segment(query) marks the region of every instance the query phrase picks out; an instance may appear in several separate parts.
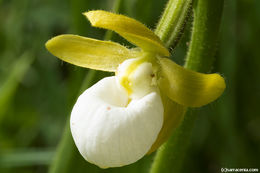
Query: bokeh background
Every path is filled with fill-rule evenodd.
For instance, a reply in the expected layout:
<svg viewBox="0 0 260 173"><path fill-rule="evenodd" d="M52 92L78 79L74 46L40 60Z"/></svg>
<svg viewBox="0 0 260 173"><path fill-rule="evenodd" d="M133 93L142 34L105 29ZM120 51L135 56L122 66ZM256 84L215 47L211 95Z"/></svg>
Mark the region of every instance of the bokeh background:
<svg viewBox="0 0 260 173"><path fill-rule="evenodd" d="M73 105L81 90L88 70L65 63L48 53L44 45L47 40L56 35L70 33L101 39L110 34L104 30L90 27L89 23L81 13L91 9L98 9L111 10L116 8L114 0L0 0L0 173L29 173L33 172L42 173L46 172L54 157L56 149L62 136L65 125ZM192 112L199 115L194 127L190 145L183 167L183 173L220 172L220 168L260 168L260 35L260 0L225 0L224 10L216 59L212 71L221 73L225 77L227 84L227 89L221 98L207 106L197 109ZM123 0L117 9L121 13L140 20L153 30L164 8L166 0ZM99 172L147 172L153 159L153 154L132 165L123 168L115 169L99 170ZM178 64L183 64L190 36L191 22L186 27L185 34L178 46L172 52L172 57ZM86 162L76 153L82 164L86 163L85 172L89 172L96 167ZM127 42L114 33L111 39L130 46ZM107 73L97 73L96 81L102 76L113 74ZM83 167L81 171L75 164L74 172L83 172Z"/></svg>

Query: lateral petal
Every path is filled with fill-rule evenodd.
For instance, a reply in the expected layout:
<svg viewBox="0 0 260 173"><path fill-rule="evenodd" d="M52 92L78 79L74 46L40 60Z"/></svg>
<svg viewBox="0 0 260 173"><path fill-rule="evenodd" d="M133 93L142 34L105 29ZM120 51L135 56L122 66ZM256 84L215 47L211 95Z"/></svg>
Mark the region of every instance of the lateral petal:
<svg viewBox="0 0 260 173"><path fill-rule="evenodd" d="M161 78L159 82L159 86L162 91L170 98L174 101L182 105L193 107L199 107L207 104L213 101L219 97L223 92L226 86L223 78L218 74L206 74L200 73L186 69L179 65L178 65L169 59L165 58L159 58L159 62L161 66Z"/></svg>
<svg viewBox="0 0 260 173"><path fill-rule="evenodd" d="M81 154L86 160L97 165L102 168L123 166L134 162L142 158L148 151L155 141L163 123L163 107L160 95L155 92L149 94L138 100L133 100L128 104L127 92L119 88L115 77L108 77L103 79L84 92L78 99L71 114L71 127L72 135Z"/></svg>
<svg viewBox="0 0 260 173"><path fill-rule="evenodd" d="M134 58L138 55L137 51L130 50L121 45L114 42L108 41L102 41L94 39L73 35L68 34L64 35L57 36L49 40L46 44L46 48L55 56L56 56L62 60L75 65L83 67L88 68L105 71L110 71L114 72L120 63L127 59Z"/></svg>
<svg viewBox="0 0 260 173"><path fill-rule="evenodd" d="M166 49L161 41L158 36L154 34L151 30L141 23L133 19L126 16L100 10L96 10L98 11L90 11L83 14L88 18L88 19L92 25L92 26L112 30L116 32L126 39L130 42L143 49L143 50L158 53L164 56L169 56L169 53L167 49Z"/></svg>

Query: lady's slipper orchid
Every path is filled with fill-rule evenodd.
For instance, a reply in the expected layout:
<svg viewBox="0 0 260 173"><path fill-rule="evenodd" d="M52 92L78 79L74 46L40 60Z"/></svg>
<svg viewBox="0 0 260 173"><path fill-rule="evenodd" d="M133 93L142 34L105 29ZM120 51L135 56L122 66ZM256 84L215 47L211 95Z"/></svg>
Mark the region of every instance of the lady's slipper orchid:
<svg viewBox="0 0 260 173"><path fill-rule="evenodd" d="M161 41L154 33L138 21L125 16L99 10L84 13L94 27L98 27L112 30L140 48L129 49L119 44L109 41L101 41L94 39L73 35L61 35L53 38L46 43L46 47L52 54L65 61L79 66L93 69L106 71L115 72L115 76L105 78L100 81L84 92L78 99L71 113L71 128L72 134L79 151L86 160L103 168L110 167L116 167L130 164L138 160L148 153L155 151L169 136L172 130L177 126L181 119L186 107L200 107L213 101L221 95L225 88L225 83L223 78L217 74L204 74L185 69L167 58L170 54Z"/></svg>

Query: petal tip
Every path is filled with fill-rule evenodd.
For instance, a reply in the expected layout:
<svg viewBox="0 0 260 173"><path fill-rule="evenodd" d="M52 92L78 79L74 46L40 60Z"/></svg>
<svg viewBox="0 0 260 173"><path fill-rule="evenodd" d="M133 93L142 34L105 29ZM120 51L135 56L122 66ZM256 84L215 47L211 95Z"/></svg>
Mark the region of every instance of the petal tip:
<svg viewBox="0 0 260 173"><path fill-rule="evenodd" d="M226 83L224 77L222 77L219 73L218 75L220 86L220 88L224 91L226 87Z"/></svg>
<svg viewBox="0 0 260 173"><path fill-rule="evenodd" d="M216 73L212 74L211 75L212 85L214 85L215 90L216 90L220 91L218 92L221 93L225 90L226 86L225 80L220 74Z"/></svg>
<svg viewBox="0 0 260 173"><path fill-rule="evenodd" d="M45 43L46 50L47 49L49 52L53 52L50 50L52 50L53 44L55 41L55 37L54 37L50 39Z"/></svg>
<svg viewBox="0 0 260 173"><path fill-rule="evenodd" d="M92 26L96 26L100 18L102 18L102 16L101 16L104 11L100 10L92 10L84 13L83 14L90 22Z"/></svg>
<svg viewBox="0 0 260 173"><path fill-rule="evenodd" d="M57 47L57 43L66 35L59 35L57 36L56 36L48 40L45 44L46 49L51 53L54 54L55 48Z"/></svg>
<svg viewBox="0 0 260 173"><path fill-rule="evenodd" d="M213 86L208 87L212 90L209 92L212 94L209 94L208 99L206 96L205 98L207 98L207 99L201 102L199 102L195 103L192 107L200 107L210 103L218 99L223 93L226 87L225 79L219 74L217 73L213 73L215 74L211 74L211 78L212 82L208 82Z"/></svg>

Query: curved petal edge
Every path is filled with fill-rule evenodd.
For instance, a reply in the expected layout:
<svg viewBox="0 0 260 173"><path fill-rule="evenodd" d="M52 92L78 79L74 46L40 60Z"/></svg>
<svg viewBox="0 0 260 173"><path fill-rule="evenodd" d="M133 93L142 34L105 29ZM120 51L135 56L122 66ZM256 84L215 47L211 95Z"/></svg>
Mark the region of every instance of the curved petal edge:
<svg viewBox="0 0 260 173"><path fill-rule="evenodd" d="M159 86L162 91L170 98L174 101L182 105L192 107L199 107L207 104L215 100L222 94L226 87L224 78L217 74L205 74L193 71L186 69L179 65L178 65L169 59L165 58L159 58L159 62L161 66L161 78L159 82Z"/></svg>

